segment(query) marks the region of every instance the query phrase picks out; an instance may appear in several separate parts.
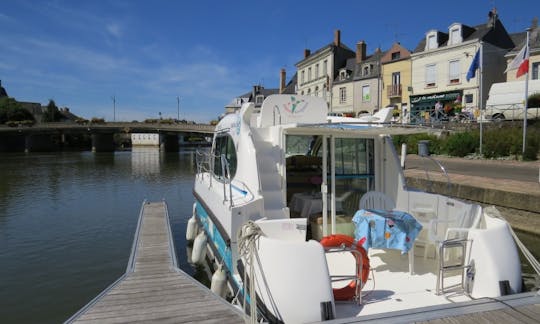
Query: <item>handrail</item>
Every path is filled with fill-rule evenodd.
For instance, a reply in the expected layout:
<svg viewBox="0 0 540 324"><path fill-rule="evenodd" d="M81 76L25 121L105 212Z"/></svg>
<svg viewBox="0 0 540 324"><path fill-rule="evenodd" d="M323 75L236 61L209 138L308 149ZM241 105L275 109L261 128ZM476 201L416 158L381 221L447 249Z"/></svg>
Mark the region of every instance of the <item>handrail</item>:
<svg viewBox="0 0 540 324"><path fill-rule="evenodd" d="M447 190L450 190L451 184L451 182L448 174L445 168L441 163L430 156L426 155L427 156L422 156L423 158L427 158L436 164L441 170L446 177L447 179ZM428 168L424 165L423 164L426 176L429 186L428 190L432 192L433 182L430 180L429 175Z"/></svg>
<svg viewBox="0 0 540 324"><path fill-rule="evenodd" d="M198 150L196 152L197 173L196 177L200 176L204 173L209 173L209 187L213 186L212 185L212 180L214 176L218 176L223 182L223 202L230 201L230 207L234 206L232 190L233 189L232 180L230 172L230 165L224 153L221 156L215 155L210 152L202 152ZM221 164L221 175L215 174L214 175L213 170L212 163L215 163L217 157L219 157ZM227 186L228 184L229 198L227 198Z"/></svg>
<svg viewBox="0 0 540 324"><path fill-rule="evenodd" d="M232 190L232 182L230 176L230 171L229 164L224 153L220 156L223 182L224 203L227 200L226 195L226 182L228 182L229 187L229 191L230 207L233 207Z"/></svg>

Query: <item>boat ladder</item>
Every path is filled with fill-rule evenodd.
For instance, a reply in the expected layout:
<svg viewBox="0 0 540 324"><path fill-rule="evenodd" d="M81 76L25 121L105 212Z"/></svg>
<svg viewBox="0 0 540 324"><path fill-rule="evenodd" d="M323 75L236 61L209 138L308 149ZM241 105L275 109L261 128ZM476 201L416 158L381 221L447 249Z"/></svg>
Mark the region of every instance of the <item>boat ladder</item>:
<svg viewBox="0 0 540 324"><path fill-rule="evenodd" d="M461 283L459 286L460 290L463 292L468 293L468 288L465 281L465 275L467 272L467 276L472 276L474 270L470 264L465 264L465 257L468 239L457 238L459 239L451 239L445 240L439 243L439 252L438 256L439 258L436 288L436 295L445 294L445 289L459 287L455 285L450 287L445 287L444 283L445 273L450 271L461 270ZM446 260L445 256L445 252L461 252L461 257L458 259L448 258L452 260Z"/></svg>

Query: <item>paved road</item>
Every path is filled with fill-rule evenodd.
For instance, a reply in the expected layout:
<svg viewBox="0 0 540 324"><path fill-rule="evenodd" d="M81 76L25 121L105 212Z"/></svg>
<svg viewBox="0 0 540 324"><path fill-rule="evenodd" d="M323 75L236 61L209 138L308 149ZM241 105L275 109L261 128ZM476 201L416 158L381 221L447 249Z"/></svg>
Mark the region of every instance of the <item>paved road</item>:
<svg viewBox="0 0 540 324"><path fill-rule="evenodd" d="M526 182L539 183L540 165L539 161L526 162L499 160L476 160L460 158L454 158L435 156L431 156L441 163L449 174L457 174L484 177L496 179L507 179ZM417 155L407 155L405 163L405 169L412 169L425 170L426 167L430 172L441 172L438 166L433 162L426 158L422 158Z"/></svg>

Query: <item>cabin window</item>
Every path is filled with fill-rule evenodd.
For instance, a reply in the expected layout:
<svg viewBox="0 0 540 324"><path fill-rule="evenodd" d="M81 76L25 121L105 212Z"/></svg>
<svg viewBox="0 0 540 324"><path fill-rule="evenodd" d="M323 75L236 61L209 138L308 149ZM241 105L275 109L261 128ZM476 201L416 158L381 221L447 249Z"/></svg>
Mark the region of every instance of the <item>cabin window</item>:
<svg viewBox="0 0 540 324"><path fill-rule="evenodd" d="M352 138L336 138L334 155L335 163L335 182L336 210L338 214L342 214L348 216L353 216L358 209L359 200L363 193L374 189L374 142L372 139ZM331 189L331 172L329 164L328 174L329 184ZM329 155L328 162L332 158Z"/></svg>
<svg viewBox="0 0 540 324"><path fill-rule="evenodd" d="M226 166L222 166L221 160L221 156L224 155L228 165L230 174L228 176L229 178L233 178L236 172L237 164L237 157L235 148L234 143L232 139L229 135L224 135L216 136L214 147L214 164L213 171L215 175L221 178L224 178L223 170L225 170L225 176L227 176L226 171L227 173Z"/></svg>
<svg viewBox="0 0 540 324"><path fill-rule="evenodd" d="M362 138L335 138L334 150L332 150L331 138L327 138L326 152L327 156L327 170L322 169L323 143L323 137L319 135L294 135L290 134L286 136L285 144L287 195L287 201L290 202L293 195L297 193L316 192L321 191L321 183L326 179L330 195L333 187L336 192L336 210L339 215L353 216L358 209L359 200L363 193L374 189L374 140ZM335 178L332 177L331 167L332 159L335 163ZM316 213L309 215L317 217ZM331 185L335 180L335 186Z"/></svg>

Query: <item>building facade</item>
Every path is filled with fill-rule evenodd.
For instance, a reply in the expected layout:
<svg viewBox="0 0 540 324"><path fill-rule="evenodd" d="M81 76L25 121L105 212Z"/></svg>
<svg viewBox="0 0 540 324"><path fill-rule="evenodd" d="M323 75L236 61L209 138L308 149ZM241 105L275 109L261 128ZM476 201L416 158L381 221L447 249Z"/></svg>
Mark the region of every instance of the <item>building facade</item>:
<svg viewBox="0 0 540 324"><path fill-rule="evenodd" d="M536 80L540 79L540 31L538 27L538 18L534 18L529 29L529 69L528 78L531 80ZM506 55L507 65L511 62L525 45L526 39L526 32L516 34L512 34L516 47ZM516 70L512 70L506 72L506 81L516 81L525 80L525 75L516 78Z"/></svg>
<svg viewBox="0 0 540 324"><path fill-rule="evenodd" d="M356 58L356 68L354 73L355 111L357 116L365 114L372 114L382 107L382 99L381 94L382 84L381 71L382 73L381 59L384 54L378 47L371 56L366 56L367 47L366 43L362 41L357 43Z"/></svg>
<svg viewBox="0 0 540 324"><path fill-rule="evenodd" d="M411 55L410 51L403 47L398 43L394 43L392 47L386 52L381 59L382 71L382 107L393 106L398 115L396 119L403 122L407 122L409 114L408 100L411 94Z"/></svg>
<svg viewBox="0 0 540 324"><path fill-rule="evenodd" d="M409 98L412 123L420 123L438 117L442 110L447 117L464 110L472 113L480 107L484 107L491 84L503 81L504 77L505 60L504 55L515 46L513 42L500 21L496 12L490 11L487 23L473 27L458 23L451 24L446 32L433 30L428 31L411 56L411 94ZM482 62L482 72L478 71L474 77L467 80L466 76L470 66L481 45L482 47L480 62Z"/></svg>
<svg viewBox="0 0 540 324"><path fill-rule="evenodd" d="M297 88L296 93L300 95L312 95L324 98L330 107L332 101L332 92L331 92L333 81L338 72L341 67L345 66L347 59L354 57L355 53L341 42L341 37L340 30L334 31L334 41L312 53L309 49L304 49L304 58L295 65L297 69Z"/></svg>

